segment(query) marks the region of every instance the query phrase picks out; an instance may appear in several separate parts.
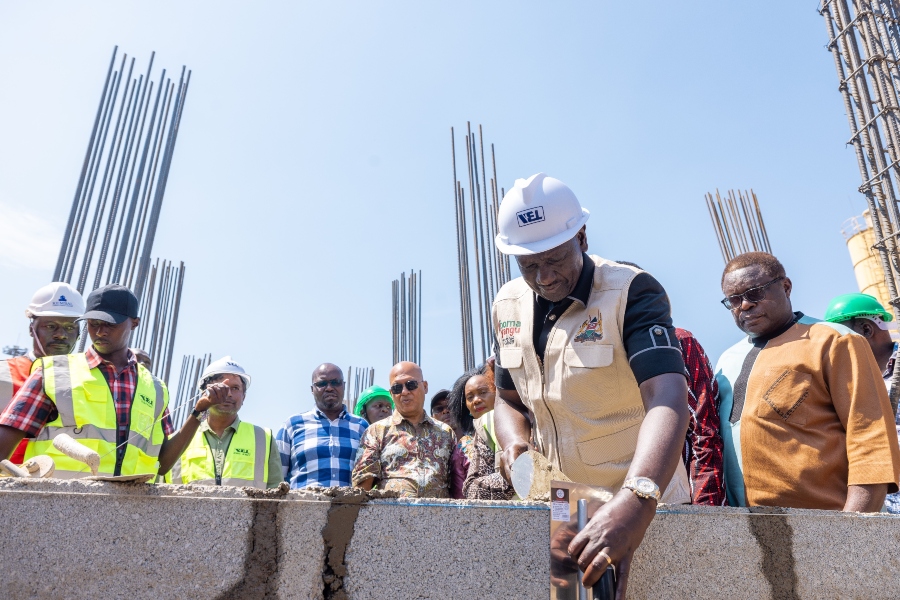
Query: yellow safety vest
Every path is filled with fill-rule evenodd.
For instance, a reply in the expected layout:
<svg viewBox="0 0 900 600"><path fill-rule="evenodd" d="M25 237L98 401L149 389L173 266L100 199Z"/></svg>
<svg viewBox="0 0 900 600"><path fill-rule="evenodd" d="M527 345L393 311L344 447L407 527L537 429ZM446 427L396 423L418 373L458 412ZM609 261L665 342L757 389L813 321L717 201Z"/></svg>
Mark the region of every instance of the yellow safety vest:
<svg viewBox="0 0 900 600"><path fill-rule="evenodd" d="M98 475L119 475L157 474L159 466L158 457L165 438L161 420L168 403L168 393L164 384L141 365L137 365L138 379L130 413L129 430L120 472L116 474L117 420L114 402L108 385L100 369L90 369L84 353L40 358L42 364L44 392L54 403L58 412L57 418L47 424L34 440L29 440L25 455L26 460L36 455L45 454L52 457L56 466L53 477L67 479L78 478L91 475L89 467L83 463L68 457L52 447L52 439L62 433L66 433L83 445L96 451L101 457Z"/></svg>
<svg viewBox="0 0 900 600"><path fill-rule="evenodd" d="M215 462L204 432L198 431L183 454L166 477L166 482L178 484L196 483L203 485L251 486L266 490L272 435L271 430L240 421L237 429L232 437L225 455L223 470L217 483L215 468Z"/></svg>

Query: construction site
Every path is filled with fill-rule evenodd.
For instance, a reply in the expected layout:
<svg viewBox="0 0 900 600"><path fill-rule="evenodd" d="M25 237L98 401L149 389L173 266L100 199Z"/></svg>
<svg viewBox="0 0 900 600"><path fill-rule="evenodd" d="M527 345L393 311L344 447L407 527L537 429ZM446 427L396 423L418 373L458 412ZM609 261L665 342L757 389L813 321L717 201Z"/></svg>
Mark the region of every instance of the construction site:
<svg viewBox="0 0 900 600"><path fill-rule="evenodd" d="M864 293L884 309L875 323L896 343L882 378L900 437L900 0L819 0L817 6L723 7L705 0L693 15L673 7L568 7L545 16L511 7L365 7L353 16L325 7L237 8L225 17L212 4L79 14L60 4L45 33L41 14L0 7L0 71L17 92L0 101L0 130L7 130L8 148L0 150L0 445L18 404L41 392L53 412L45 410L40 435L22 429L12 446L21 452L0 457L0 515L6 523L4 598L895 598L900 573L900 514L888 509L898 482L886 483L885 509L831 510L725 501L697 502L690 439L700 421L694 390L673 485L681 471L690 500L669 503L667 485L655 486L656 512L626 560L610 555L595 586L575 567L569 542L636 474L616 487L567 475L563 448L604 474L635 455L639 427L629 431L630 454L615 447L615 460L600 460L589 449L622 444L620 435L592 447L557 428L542 438L540 406L525 399L532 367L517 345L531 343L532 317L541 390L559 389L559 378L614 364L617 387L629 377L643 403L616 413L651 413L644 380L620 375L640 352L610 350L602 365L573 345L558 373L550 371L554 324L578 304L579 261L570 290L558 298L530 289L526 324L508 319L496 304L508 300L532 255L541 256L563 246L518 251L512 238L551 218L529 198L531 181L563 179L590 216L577 259L653 276L671 308L670 324L697 337L720 396L711 398L717 427L732 434L724 411L722 373L738 339L761 346L733 314L779 280L798 315L844 323L829 317L835 297ZM528 449L505 469L512 426L468 420L489 433L491 474L504 476L511 501L449 494L412 498L385 485L295 484L295 455L343 445L346 434L329 432L300 451L283 440L315 412L326 430L352 414L363 423L350 467L375 429L367 411L378 394L399 424L401 397L425 397L425 417L445 424L462 455L462 424L435 417L436 395L471 412L470 382L489 376L493 393L529 425ZM135 378L109 395L107 422L67 419L65 357L87 353L108 309L96 294L115 287L138 300L126 338ZM192 426L174 462L186 478L193 433L212 429L210 406L199 404L227 385L240 389L240 425L255 424L252 477L217 466L194 483L170 485L165 445ZM85 304L69 354L43 352L34 289L65 283ZM724 292L735 260L748 253L774 255L786 273L755 286ZM121 389L151 406L149 426L122 422ZM160 473L125 472L136 433ZM584 320L573 341L611 343L602 321ZM729 386L731 428L754 362ZM83 430L112 432L103 444L80 443ZM211 462L231 458L231 437L222 451L205 442ZM415 363L417 380L395 380L397 365ZM654 350L670 335L658 326L647 329ZM627 346L622 292L617 343ZM321 408L332 388L340 404L333 414ZM16 359L28 359L21 381L10 379ZM515 31L532 32L500 49L497 42ZM611 293L592 270L585 286ZM573 421L590 421L591 410L572 409ZM785 413L769 402L786 423L809 390ZM536 308L546 301L542 339ZM719 450L719 470L729 469L727 451Z"/></svg>

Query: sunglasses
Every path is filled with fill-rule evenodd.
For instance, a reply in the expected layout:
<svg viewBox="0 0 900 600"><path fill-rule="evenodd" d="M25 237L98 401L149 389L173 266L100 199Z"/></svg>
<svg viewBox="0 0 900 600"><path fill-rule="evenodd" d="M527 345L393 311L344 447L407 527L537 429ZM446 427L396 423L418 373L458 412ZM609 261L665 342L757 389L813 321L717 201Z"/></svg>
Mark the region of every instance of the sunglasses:
<svg viewBox="0 0 900 600"><path fill-rule="evenodd" d="M417 389L419 385L419 382L415 380L408 380L404 383L397 383L391 386L390 390L392 394L397 395L401 394L405 385L406 389L411 392Z"/></svg>
<svg viewBox="0 0 900 600"><path fill-rule="evenodd" d="M330 380L324 380L315 382L314 384L317 388L322 389L326 388L329 384L333 387L338 387L343 385L343 380L337 379L332 379Z"/></svg>
<svg viewBox="0 0 900 600"><path fill-rule="evenodd" d="M749 289L741 294L728 296L720 301L726 309L731 310L739 308L745 300L751 303L760 303L765 297L767 288L775 283L785 278L783 277L778 277L765 284Z"/></svg>

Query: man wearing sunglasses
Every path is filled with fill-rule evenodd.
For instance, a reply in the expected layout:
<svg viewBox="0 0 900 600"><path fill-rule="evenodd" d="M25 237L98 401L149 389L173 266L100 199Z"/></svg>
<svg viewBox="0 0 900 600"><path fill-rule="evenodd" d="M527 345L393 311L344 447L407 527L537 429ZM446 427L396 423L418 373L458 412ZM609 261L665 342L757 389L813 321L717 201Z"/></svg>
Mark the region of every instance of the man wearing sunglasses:
<svg viewBox="0 0 900 600"><path fill-rule="evenodd" d="M353 472L353 485L368 490L377 485L379 489L398 492L401 497L417 497L448 498L451 484L450 456L456 444L455 435L449 426L427 415L424 406L428 385L419 366L411 362L399 362L390 371L390 390L395 406L393 416L370 425L360 446Z"/></svg>
<svg viewBox="0 0 900 600"><path fill-rule="evenodd" d="M341 369L334 364L325 363L313 370L311 388L316 409L289 417L275 438L282 464L282 474L293 490L312 486L327 487L349 487L356 452L362 437L369 424L363 418L350 414L343 405L344 391L344 381Z"/></svg>
<svg viewBox="0 0 900 600"><path fill-rule="evenodd" d="M715 370L719 387L721 428L724 445L724 468L728 503L733 506L771 506L867 512L880 511L887 492L896 492L900 463L900 450L887 394L879 368L865 338L836 323L822 322L793 311L791 300L792 284L780 262L774 256L759 251L739 255L726 265L721 282L725 297L722 302L746 337L721 355Z"/></svg>

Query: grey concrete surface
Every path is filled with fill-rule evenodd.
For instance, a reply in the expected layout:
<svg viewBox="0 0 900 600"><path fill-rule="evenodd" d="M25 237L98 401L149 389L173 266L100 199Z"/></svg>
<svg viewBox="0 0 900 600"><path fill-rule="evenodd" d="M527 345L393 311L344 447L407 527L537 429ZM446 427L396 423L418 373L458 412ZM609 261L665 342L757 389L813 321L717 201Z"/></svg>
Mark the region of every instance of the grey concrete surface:
<svg viewBox="0 0 900 600"><path fill-rule="evenodd" d="M0 598L190 598L250 598L387 600L413 598L548 598L549 512L544 504L381 499L344 490L258 492L244 489L69 481L0 479L0 517L2 524ZM867 600L896 597L900 570L900 516L846 514L823 511L662 506L634 560L629 593L630 599L683 598L863 598Z"/></svg>

